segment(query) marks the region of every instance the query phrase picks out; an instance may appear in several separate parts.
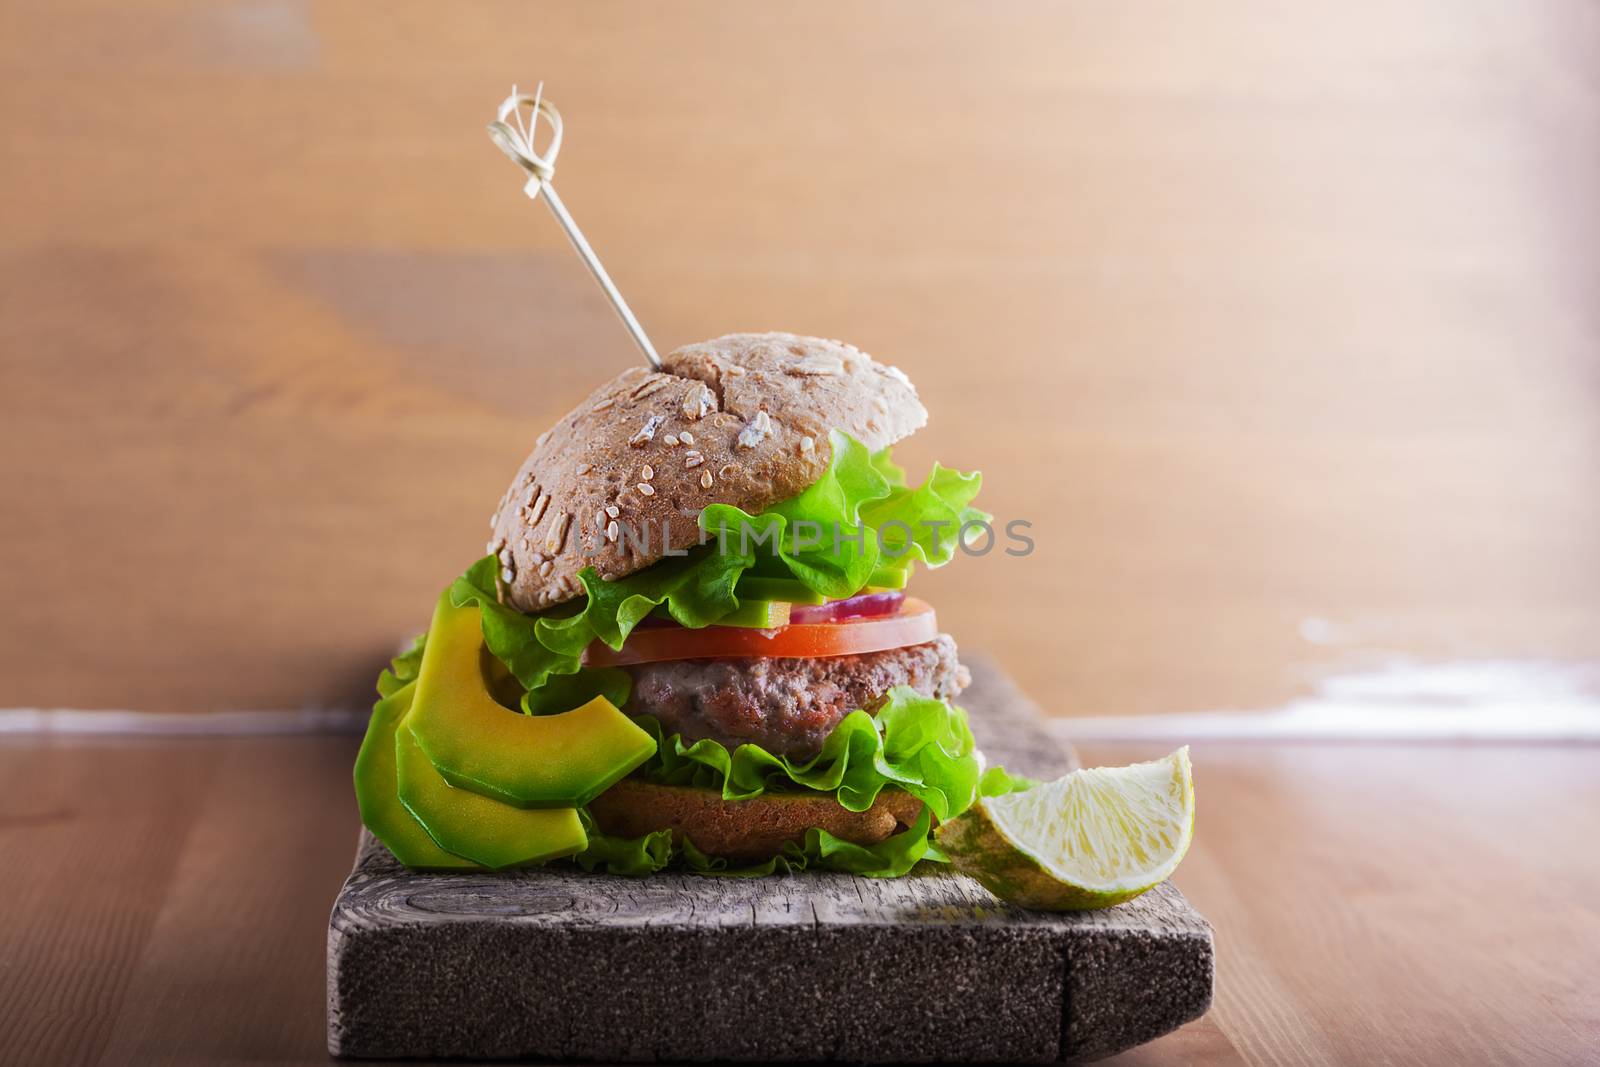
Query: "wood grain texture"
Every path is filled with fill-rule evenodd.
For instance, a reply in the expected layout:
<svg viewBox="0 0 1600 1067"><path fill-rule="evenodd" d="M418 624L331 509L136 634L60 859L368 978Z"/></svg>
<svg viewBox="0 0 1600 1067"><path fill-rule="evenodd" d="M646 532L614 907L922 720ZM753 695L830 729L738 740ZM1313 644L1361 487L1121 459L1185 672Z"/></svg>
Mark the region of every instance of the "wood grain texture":
<svg viewBox="0 0 1600 1067"><path fill-rule="evenodd" d="M328 899L340 883L355 822L348 780L356 741L345 737L284 740L143 742L0 741L0 847L9 859L0 865L0 995L7 1017L0 1029L0 1062L23 1064L298 1062L323 1058L320 1037L300 1022L322 1018L322 936Z"/></svg>
<svg viewBox="0 0 1600 1067"><path fill-rule="evenodd" d="M1169 884L1114 909L1058 916L1009 907L965 876L926 864L904 879L869 879L826 871L745 880L666 874L643 879L587 874L567 864L494 875L410 873L365 832L354 869L334 905L328 931L328 1040L330 1051L344 1056L615 1061L1052 1062L1100 1057L1145 1042L1201 1015L1212 1001L1212 930ZM1040 712L993 667L979 662L966 701L978 740L989 758L1020 771L1054 778L1074 761L1041 727Z"/></svg>
<svg viewBox="0 0 1600 1067"><path fill-rule="evenodd" d="M306 0L7 3L0 23L0 469L7 521L0 525L0 704L195 709L358 703L381 656L423 623L435 592L482 547L487 514L539 431L636 354L550 220L526 202L482 125L510 81L543 78L569 121L559 187L660 347L740 329L785 328L850 339L912 373L934 418L906 455L984 468L989 509L1035 522L1036 555L966 560L918 584L960 641L993 649L1054 714L1274 705L1323 668L1378 654L1600 657L1600 436L1596 432L1600 265L1600 30L1583 0L1470 6L1444 0L1336 5L1116 3L770 5L396 2L383 10ZM1311 616L1338 623L1339 644L1308 644L1298 627Z"/></svg>
<svg viewBox="0 0 1600 1067"><path fill-rule="evenodd" d="M1174 881L1216 927L1217 1001L1203 1020L1107 1062L1134 1067L1400 1062L1441 1066L1484 1061L1533 1067L1590 1062L1600 1039L1600 994L1590 962L1600 957L1600 857L1586 847L1600 803L1600 751L1592 747L1195 746L1198 836ZM25 1064L326 1064L325 950L328 903L347 874L358 823L347 779L355 738L105 743L0 739L0 928L0 1062ZM1121 762L1157 755L1153 749L1096 747L1081 751L1088 763Z"/></svg>
<svg viewBox="0 0 1600 1067"><path fill-rule="evenodd" d="M1579 843L1593 839L1600 802L1600 747L1215 746L1195 747L1198 841L1176 880L1218 928L1217 1004L1210 1017L1251 1063L1479 1063L1574 1064L1591 1062L1600 1043L1600 979L1593 964L1600 955L1600 853ZM1137 747L1096 746L1083 754L1089 763L1130 761L1156 754Z"/></svg>

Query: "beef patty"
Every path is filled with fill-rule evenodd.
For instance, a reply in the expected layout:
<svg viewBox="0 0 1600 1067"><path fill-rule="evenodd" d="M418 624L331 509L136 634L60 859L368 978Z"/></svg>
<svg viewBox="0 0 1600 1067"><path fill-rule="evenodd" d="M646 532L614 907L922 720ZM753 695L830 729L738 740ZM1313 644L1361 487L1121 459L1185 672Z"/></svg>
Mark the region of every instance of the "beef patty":
<svg viewBox="0 0 1600 1067"><path fill-rule="evenodd" d="M942 633L933 641L888 651L810 659L786 658L750 658L672 661L626 667L633 678L633 689L626 710L634 714L651 714L661 721L667 733L680 732L686 740L713 739L732 749L743 743L755 743L773 753L803 760L815 755L832 729L853 709L874 710L889 689L904 684L924 695L949 701L970 683L969 671L957 661L955 641Z"/></svg>

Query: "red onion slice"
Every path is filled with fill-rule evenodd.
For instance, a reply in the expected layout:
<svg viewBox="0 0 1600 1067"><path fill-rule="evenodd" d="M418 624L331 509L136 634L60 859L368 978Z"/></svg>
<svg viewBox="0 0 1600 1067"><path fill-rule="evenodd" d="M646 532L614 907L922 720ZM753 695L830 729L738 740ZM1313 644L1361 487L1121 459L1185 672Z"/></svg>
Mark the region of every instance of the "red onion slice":
<svg viewBox="0 0 1600 1067"><path fill-rule="evenodd" d="M791 609L790 621L791 625L836 622L844 619L890 615L900 611L905 599L904 593L897 590L859 595L848 599L829 601L820 605L794 605Z"/></svg>

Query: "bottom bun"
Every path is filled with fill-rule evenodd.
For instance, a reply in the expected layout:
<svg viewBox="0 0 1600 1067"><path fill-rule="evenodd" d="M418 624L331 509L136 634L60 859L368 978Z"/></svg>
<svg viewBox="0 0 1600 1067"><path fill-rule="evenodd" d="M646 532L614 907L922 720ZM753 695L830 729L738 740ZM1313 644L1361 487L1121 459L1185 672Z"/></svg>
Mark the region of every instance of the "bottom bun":
<svg viewBox="0 0 1600 1067"><path fill-rule="evenodd" d="M843 807L833 795L818 792L768 793L746 800L724 800L719 791L624 780L591 801L589 811L599 829L609 835L633 838L664 829L672 829L675 842L686 838L705 854L737 860L763 860L781 852L785 844L802 842L807 831L815 826L854 844L875 845L916 823L923 803L899 789L884 789L869 809L855 813Z"/></svg>

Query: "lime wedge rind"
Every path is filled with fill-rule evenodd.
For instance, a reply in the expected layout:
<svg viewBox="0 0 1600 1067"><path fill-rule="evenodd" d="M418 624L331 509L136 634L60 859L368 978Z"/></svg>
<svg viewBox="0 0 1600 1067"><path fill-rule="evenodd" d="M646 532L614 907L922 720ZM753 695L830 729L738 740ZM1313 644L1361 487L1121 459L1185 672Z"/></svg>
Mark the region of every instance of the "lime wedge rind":
<svg viewBox="0 0 1600 1067"><path fill-rule="evenodd" d="M1022 792L986 799L939 830L939 843L958 868L1010 903L1046 910L1076 910L1106 907L1129 900L1166 880L1181 861L1192 839L1194 808L1192 772L1186 747L1161 760L1124 767L1084 769Z"/></svg>

